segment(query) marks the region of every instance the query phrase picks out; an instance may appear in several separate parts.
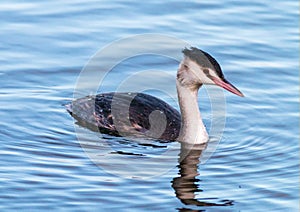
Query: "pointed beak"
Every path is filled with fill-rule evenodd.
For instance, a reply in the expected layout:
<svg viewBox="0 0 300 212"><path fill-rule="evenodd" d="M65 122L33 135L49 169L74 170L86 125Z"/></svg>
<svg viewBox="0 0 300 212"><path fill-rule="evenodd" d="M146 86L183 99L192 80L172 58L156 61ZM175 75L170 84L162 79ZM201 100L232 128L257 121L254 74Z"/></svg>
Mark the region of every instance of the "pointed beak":
<svg viewBox="0 0 300 212"><path fill-rule="evenodd" d="M244 97L243 93L240 91L238 89L225 79L224 80L218 79L220 78L213 77L212 79L215 84L235 94L241 97Z"/></svg>

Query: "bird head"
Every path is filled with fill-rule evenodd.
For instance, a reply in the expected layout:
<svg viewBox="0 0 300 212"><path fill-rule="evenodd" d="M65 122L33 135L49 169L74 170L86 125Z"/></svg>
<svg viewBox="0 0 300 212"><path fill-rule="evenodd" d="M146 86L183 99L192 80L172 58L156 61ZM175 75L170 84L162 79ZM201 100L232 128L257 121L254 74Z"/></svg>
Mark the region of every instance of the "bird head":
<svg viewBox="0 0 300 212"><path fill-rule="evenodd" d="M184 55L184 57L179 66L177 74L177 80L181 86L189 88L193 90L195 89L199 89L200 86L204 84L211 84L219 86L239 96L243 97L244 95L234 86L230 82L226 80L223 74L220 66L216 60L212 56L205 52L195 47L191 47L190 49L186 48L182 51Z"/></svg>

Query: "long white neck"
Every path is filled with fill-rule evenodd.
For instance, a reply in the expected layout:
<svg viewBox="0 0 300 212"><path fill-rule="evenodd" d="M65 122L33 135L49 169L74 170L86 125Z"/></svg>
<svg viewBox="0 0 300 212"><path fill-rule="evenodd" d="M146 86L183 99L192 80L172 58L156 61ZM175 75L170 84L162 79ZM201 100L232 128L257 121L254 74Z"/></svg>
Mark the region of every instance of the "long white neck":
<svg viewBox="0 0 300 212"><path fill-rule="evenodd" d="M182 87L178 81L177 80L176 84L179 102L181 114L182 124L180 135L179 137L179 141L186 143L196 144L205 143L208 141L208 135L202 120L197 100L198 93L198 89L193 89L195 90L189 89L191 88Z"/></svg>

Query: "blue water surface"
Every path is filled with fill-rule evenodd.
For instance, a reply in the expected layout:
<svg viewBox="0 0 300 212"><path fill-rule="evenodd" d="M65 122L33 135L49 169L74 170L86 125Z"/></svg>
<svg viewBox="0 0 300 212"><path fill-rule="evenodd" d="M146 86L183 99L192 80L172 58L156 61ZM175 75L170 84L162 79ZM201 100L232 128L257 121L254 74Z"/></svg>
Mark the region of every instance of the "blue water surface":
<svg viewBox="0 0 300 212"><path fill-rule="evenodd" d="M151 1L147 2L94 0L39 1L3 0L0 4L0 89L0 211L35 211L48 210L71 211L220 211L299 211L299 2L294 0L280 1L263 0L243 1L239 0L217 1ZM126 138L99 135L75 124L73 119L66 111L64 105L72 100L78 77L90 58L100 50L120 39L147 33L175 37L212 54L220 63L226 77L246 95L243 99L226 92L226 123L221 141L209 159L204 161L201 157L207 150L195 149L184 155L185 148L177 143L164 143L156 141L139 141ZM127 77L144 70L164 70L174 78L164 78L166 87L173 86L178 63L173 59L152 55L128 59L115 67L102 86L101 91L113 91ZM199 101L205 124L210 125L210 103L203 88L199 95ZM177 103L162 92L152 90L147 91L165 100L178 109ZM162 45L160 49L168 51L167 47Z"/></svg>

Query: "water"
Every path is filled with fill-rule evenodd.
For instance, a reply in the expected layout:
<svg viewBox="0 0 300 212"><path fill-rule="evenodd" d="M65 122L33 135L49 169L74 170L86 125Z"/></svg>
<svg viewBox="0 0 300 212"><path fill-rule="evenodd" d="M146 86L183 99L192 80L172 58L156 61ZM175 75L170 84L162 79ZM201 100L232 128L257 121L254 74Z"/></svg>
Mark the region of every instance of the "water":
<svg viewBox="0 0 300 212"><path fill-rule="evenodd" d="M299 211L299 86L298 1L242 1L234 0L223 3L216 1L197 1L164 3L160 1L143 2L113 1L48 1L39 2L33 1L0 1L1 34L0 53L0 82L1 86L0 97L0 132L1 137L0 174L1 183L0 210L25 210L29 211L52 210L88 211L92 210L133 211L155 210L164 211L186 211L190 210L217 211ZM78 140L72 119L62 106L72 99L76 81L83 67L98 50L119 39L143 33L156 33L175 37L206 50L216 57L223 69L227 78L247 96L242 99L226 92L226 126L220 143L211 157L204 162L201 156L201 147L192 151L179 163L180 156L185 155L185 149L178 144L141 141L106 136L102 138L86 129L77 127L85 135L89 135L84 142ZM106 81L101 89L105 92L115 88L116 82L141 70L165 70L174 77L177 64L172 60L153 61L157 56L151 56L148 61L137 57L120 64ZM206 125L210 123L210 103L205 96L205 91L201 91L199 98ZM149 91L176 107L177 103L161 92ZM172 78L165 77L167 87L173 83Z"/></svg>

